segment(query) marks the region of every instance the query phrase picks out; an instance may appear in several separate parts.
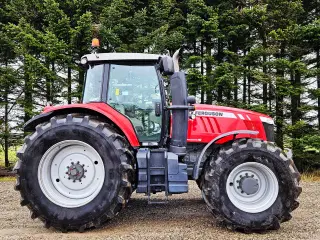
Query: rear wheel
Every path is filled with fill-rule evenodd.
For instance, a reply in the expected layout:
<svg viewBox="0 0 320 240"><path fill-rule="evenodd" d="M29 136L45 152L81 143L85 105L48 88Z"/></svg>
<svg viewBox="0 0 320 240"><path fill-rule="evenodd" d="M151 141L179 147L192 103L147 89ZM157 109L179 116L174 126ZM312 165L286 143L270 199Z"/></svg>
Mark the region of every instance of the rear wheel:
<svg viewBox="0 0 320 240"><path fill-rule="evenodd" d="M18 153L19 160L15 168L17 173L17 183L15 189L21 192L21 205L25 205L30 209L32 218L38 217L44 222L46 227L52 226L63 231L74 230L83 231L87 228L100 226L105 221L114 217L126 204L132 192L133 174L133 155L129 150L129 146L126 140L118 134L114 128L107 124L96 120L90 120L88 116L84 117L75 117L69 115L61 119L52 118L50 122L38 126L33 134L27 137L23 146Z"/></svg>
<svg viewBox="0 0 320 240"><path fill-rule="evenodd" d="M301 191L299 184L300 176L292 160L287 158L284 152L271 143L250 139L237 141L229 147L222 148L217 156L213 157L207 162L203 177L202 192L204 199L207 204L208 208L219 221L224 224L233 229L247 232L256 231L261 231L271 229L279 229L280 223L291 219L291 212L299 206L297 199Z"/></svg>

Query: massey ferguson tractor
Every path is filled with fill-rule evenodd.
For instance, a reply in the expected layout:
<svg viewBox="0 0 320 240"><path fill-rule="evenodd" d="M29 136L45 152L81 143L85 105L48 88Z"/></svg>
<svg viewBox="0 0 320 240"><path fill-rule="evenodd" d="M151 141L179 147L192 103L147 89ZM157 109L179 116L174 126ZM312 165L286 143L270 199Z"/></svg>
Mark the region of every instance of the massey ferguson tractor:
<svg viewBox="0 0 320 240"><path fill-rule="evenodd" d="M195 180L201 190L203 198L209 210L219 222L231 229L248 232L264 231L270 229L278 229L281 223L291 219L291 212L299 206L297 199L302 190L299 186L300 176L289 152L285 152L274 144L274 121L268 116L254 112L240 109L195 103L195 97L188 96L185 74L178 69L178 50L173 57L138 53L93 53L81 57L81 63L86 70L82 103L60 106L47 106L42 113L26 123L24 131L32 133L25 138L24 144L17 154L19 160L15 167L17 178L15 189L21 193L21 205L30 208L32 219L37 218L42 220L46 228L53 227L64 232L76 230L82 232L86 229L100 226L108 220L114 218L127 204L133 191L145 194L149 203L155 203L155 198L150 195L161 192L164 196L160 199L166 203L168 195L188 193L188 180Z"/></svg>

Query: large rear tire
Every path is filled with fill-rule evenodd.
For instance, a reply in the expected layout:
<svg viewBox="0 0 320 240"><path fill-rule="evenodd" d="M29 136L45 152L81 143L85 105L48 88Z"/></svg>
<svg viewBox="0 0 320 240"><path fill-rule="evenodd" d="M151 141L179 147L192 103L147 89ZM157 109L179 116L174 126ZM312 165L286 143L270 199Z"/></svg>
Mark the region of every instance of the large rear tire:
<svg viewBox="0 0 320 240"><path fill-rule="evenodd" d="M39 218L45 223L45 227L51 226L64 232L71 230L77 230L81 232L88 228L101 226L105 221L112 218L120 212L125 206L131 196L134 177L133 167L134 157L129 149L129 145L125 138L118 134L116 130L108 124L97 120L91 119L87 116L79 116L75 117L70 114L68 116L59 118L54 117L48 122L37 126L36 131L25 139L25 143L17 154L19 159L15 168L17 176L15 189L21 192L21 205L29 208L31 212L31 218Z"/></svg>
<svg viewBox="0 0 320 240"><path fill-rule="evenodd" d="M280 228L280 223L291 219L291 212L299 206L297 199L301 192L301 187L299 187L300 176L292 160L287 158L286 154L272 143L251 139L247 140L243 139L235 142L230 146L223 147L217 155L209 159L204 170L204 174L202 186L202 194L209 210L217 219L221 223L232 229L247 232L256 232Z"/></svg>

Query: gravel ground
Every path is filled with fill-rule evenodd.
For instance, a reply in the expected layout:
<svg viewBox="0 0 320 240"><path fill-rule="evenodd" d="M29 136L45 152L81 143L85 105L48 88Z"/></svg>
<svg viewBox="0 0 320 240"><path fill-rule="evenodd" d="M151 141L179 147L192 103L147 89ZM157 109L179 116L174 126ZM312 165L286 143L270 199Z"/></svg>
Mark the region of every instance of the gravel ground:
<svg viewBox="0 0 320 240"><path fill-rule="evenodd" d="M0 182L0 239L57 239L61 240L68 239L178 239L280 239L320 239L320 182L310 183L302 183L303 191L300 198L300 206L293 214L293 219L286 223L282 224L282 228L277 231L271 231L261 234L246 234L234 232L217 226L215 220L207 210L204 202L202 201L200 192L194 182L190 182L190 191L188 194L176 195L171 196L168 204L164 205L148 205L146 197L142 195L134 194L128 206L120 215L100 229L96 229L82 233L70 232L66 234L58 232L53 229L45 229L40 220L31 220L29 212L26 207L20 207L19 202L19 194L13 190L14 182Z"/></svg>

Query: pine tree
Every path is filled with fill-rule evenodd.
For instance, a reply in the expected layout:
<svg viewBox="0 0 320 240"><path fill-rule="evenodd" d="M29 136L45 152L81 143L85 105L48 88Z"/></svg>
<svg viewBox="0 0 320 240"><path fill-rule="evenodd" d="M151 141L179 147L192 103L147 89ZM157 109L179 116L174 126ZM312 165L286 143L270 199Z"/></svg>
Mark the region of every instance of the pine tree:
<svg viewBox="0 0 320 240"><path fill-rule="evenodd" d="M19 80L16 76L19 75L17 71L12 65L16 59L16 55L14 49L15 45L11 38L10 38L6 29L6 24L11 20L10 16L7 12L5 7L0 9L0 44L1 48L0 55L0 117L0 144L4 151L5 167L9 167L9 147L14 144L12 131L17 125L12 122L18 120L13 118L12 111L17 103L17 99L12 96L17 95L19 90L18 86ZM4 0L0 5L8 4Z"/></svg>

